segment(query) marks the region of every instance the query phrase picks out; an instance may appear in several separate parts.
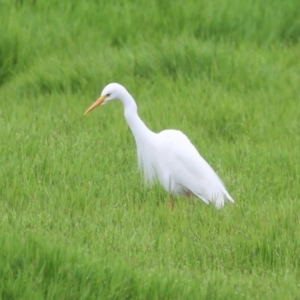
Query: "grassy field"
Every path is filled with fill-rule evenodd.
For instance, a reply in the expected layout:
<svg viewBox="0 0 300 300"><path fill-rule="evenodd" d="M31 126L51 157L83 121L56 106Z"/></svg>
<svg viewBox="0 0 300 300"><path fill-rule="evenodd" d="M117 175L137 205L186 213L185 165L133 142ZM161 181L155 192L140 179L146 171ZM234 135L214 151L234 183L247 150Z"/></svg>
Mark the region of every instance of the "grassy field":
<svg viewBox="0 0 300 300"><path fill-rule="evenodd" d="M0 299L300 299L300 99L299 95L300 77L300 4L299 0L231 1L227 0L207 1L103 1L82 1L75 5L72 1L0 0L0 279ZM82 114L98 96L104 86L113 81L125 85L137 101L141 117L152 130L159 131L168 128L176 128L184 131L222 178L236 202L218 210L199 201L193 208L186 199L177 198L174 212L168 209L169 195L158 185L148 190L138 172L134 140L123 117L123 106L118 102L99 108L86 118Z"/></svg>

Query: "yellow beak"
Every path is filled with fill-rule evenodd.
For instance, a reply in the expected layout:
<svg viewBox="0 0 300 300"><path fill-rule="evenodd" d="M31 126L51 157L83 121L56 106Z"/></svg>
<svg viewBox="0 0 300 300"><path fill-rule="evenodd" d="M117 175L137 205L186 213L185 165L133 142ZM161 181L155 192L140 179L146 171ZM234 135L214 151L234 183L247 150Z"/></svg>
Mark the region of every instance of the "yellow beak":
<svg viewBox="0 0 300 300"><path fill-rule="evenodd" d="M108 96L102 96L96 100L85 112L84 115L86 115L98 106L100 105L104 102L107 97Z"/></svg>

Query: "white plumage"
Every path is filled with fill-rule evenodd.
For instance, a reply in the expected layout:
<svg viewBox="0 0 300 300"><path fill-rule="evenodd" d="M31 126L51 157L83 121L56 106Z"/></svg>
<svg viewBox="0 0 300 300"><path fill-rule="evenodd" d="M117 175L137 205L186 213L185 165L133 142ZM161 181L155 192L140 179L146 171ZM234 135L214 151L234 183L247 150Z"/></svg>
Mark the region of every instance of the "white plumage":
<svg viewBox="0 0 300 300"><path fill-rule="evenodd" d="M155 133L148 129L137 113L137 106L133 98L123 86L117 83L110 83L103 90L100 97L85 113L86 114L98 106L113 100L119 99L124 104L124 114L127 122L131 130L136 142L139 166L144 175L146 182L151 185L157 177L164 189L173 195L189 196L194 195L203 200L206 204L215 203L217 208L223 207L226 199L234 202L233 198L228 193L222 181L208 163L204 160L185 134L177 130L164 130L159 133Z"/></svg>

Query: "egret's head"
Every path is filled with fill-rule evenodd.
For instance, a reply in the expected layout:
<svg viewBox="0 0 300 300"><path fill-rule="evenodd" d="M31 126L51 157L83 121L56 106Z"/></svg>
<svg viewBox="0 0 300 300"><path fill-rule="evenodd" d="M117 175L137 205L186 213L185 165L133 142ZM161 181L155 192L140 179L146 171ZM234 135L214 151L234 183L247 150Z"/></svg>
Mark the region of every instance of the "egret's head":
<svg viewBox="0 0 300 300"><path fill-rule="evenodd" d="M100 97L88 108L84 114L86 115L87 114L97 107L97 106L106 104L107 103L110 101L118 99L120 99L125 90L126 93L126 89L121 85L117 83L111 83L107 85L103 90Z"/></svg>

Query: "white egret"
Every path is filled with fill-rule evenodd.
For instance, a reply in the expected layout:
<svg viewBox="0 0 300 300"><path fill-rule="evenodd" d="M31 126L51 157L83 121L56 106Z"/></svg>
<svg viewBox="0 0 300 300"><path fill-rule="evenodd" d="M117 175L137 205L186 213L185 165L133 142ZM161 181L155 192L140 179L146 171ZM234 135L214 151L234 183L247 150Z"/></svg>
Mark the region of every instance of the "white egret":
<svg viewBox="0 0 300 300"><path fill-rule="evenodd" d="M219 208L223 207L226 199L234 202L221 180L209 164L204 160L185 134L178 130L164 130L159 133L155 133L148 128L138 115L136 102L126 89L121 85L117 83L109 83L103 90L99 99L86 110L85 115L90 112L98 106L105 104L113 100L120 100L124 106L124 112L125 118L131 130L136 142L139 166L144 175L146 182L151 185L157 178L166 191L171 194L171 210L174 205L173 195L180 195L190 197L193 195L203 200L206 204L213 203Z"/></svg>

